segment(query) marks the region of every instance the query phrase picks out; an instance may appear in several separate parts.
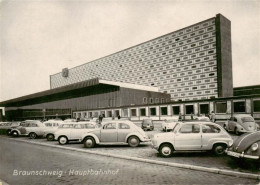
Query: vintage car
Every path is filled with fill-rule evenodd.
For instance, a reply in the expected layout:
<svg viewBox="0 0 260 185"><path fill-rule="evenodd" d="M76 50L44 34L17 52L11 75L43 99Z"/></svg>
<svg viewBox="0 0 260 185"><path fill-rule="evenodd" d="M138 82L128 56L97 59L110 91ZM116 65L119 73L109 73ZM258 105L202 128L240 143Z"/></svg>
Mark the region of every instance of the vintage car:
<svg viewBox="0 0 260 185"><path fill-rule="evenodd" d="M102 123L101 127L94 130L86 133L81 136L80 141L83 141L85 147L87 148L91 148L95 146L96 144L100 145L123 144L127 144L132 147L134 147L138 146L140 142L146 142L150 141L149 137L146 134L140 127L136 126L133 122L126 120L110 120L112 121Z"/></svg>
<svg viewBox="0 0 260 185"><path fill-rule="evenodd" d="M59 144L63 145L68 143L70 141L79 141L80 138L83 133L94 130L97 126L96 122L92 122L86 121L88 122L78 122L74 124L72 128L68 129L60 129L54 133L54 136L57 141L58 139Z"/></svg>
<svg viewBox="0 0 260 185"><path fill-rule="evenodd" d="M210 122L211 121L209 117L204 116L200 116L198 117L197 117L193 120L202 121L206 121Z"/></svg>
<svg viewBox="0 0 260 185"><path fill-rule="evenodd" d="M56 129L57 128L62 124L63 124L63 121L58 119L52 119L54 120L50 120L43 122L43 124L36 127L34 127L26 128L26 132L30 132L28 134L31 139L34 139L38 137L44 136L46 130Z"/></svg>
<svg viewBox="0 0 260 185"><path fill-rule="evenodd" d="M225 130L227 130L229 132L233 132L237 135L242 134L240 133L253 132L259 130L259 125L255 122L254 118L250 115L244 114L240 114L232 116L231 117L227 122L225 122L223 126Z"/></svg>
<svg viewBox="0 0 260 185"><path fill-rule="evenodd" d="M7 122L3 123L0 127L0 134L9 135L10 135L10 131L14 128L18 127L20 124L20 122Z"/></svg>
<svg viewBox="0 0 260 185"><path fill-rule="evenodd" d="M146 130L150 130L150 131L154 130L154 124L152 119L143 119L141 123L141 128L146 131Z"/></svg>
<svg viewBox="0 0 260 185"><path fill-rule="evenodd" d="M173 129L178 121L178 117L174 117L174 118L164 120L164 122L162 122L162 130L166 132L170 130L174 130Z"/></svg>
<svg viewBox="0 0 260 185"><path fill-rule="evenodd" d="M26 135L30 135L30 137L34 138L35 136L36 135L32 134L31 130L36 130L40 128L41 130L41 127L45 127L45 125L41 122L38 120L25 120L27 121L22 121L18 127L14 128L10 131L11 135L16 137L17 136Z"/></svg>
<svg viewBox="0 0 260 185"><path fill-rule="evenodd" d="M235 140L233 144L230 148L226 150L227 154L228 155L234 159L251 159L260 162L260 131L256 131L258 132L248 133L244 134L240 136Z"/></svg>
<svg viewBox="0 0 260 185"><path fill-rule="evenodd" d="M54 127L45 129L44 132L43 136L45 139L46 137L48 141L53 141L55 138L54 133L55 135L55 132L60 130L63 129L70 129L74 127L74 125L78 123L78 122L71 121L73 122L71 122L67 121L65 122L64 122L60 124L59 125L58 127Z"/></svg>
<svg viewBox="0 0 260 185"><path fill-rule="evenodd" d="M163 133L155 134L152 138L152 147L157 150L158 150L160 154L164 157L170 157L174 151L178 152L179 151L205 151L210 150L214 151L216 155L222 155L225 153L225 149L233 144L233 140L229 135L222 127L217 124L210 122L178 122L174 128L172 132Z"/></svg>

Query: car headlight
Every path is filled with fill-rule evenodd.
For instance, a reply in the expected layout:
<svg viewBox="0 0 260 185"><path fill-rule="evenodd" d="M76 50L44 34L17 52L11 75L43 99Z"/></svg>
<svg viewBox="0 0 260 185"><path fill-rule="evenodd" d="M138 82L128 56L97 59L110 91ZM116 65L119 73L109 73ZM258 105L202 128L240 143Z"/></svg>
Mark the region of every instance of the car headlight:
<svg viewBox="0 0 260 185"><path fill-rule="evenodd" d="M251 150L254 151L256 151L258 149L258 145L259 144L255 143L251 146Z"/></svg>

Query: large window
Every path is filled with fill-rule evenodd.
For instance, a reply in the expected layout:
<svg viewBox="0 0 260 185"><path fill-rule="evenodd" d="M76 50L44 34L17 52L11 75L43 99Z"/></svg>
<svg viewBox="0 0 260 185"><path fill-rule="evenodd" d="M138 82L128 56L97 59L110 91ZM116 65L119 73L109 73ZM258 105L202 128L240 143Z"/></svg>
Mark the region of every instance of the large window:
<svg viewBox="0 0 260 185"><path fill-rule="evenodd" d="M180 106L174 106L172 107L173 115L179 115L180 111Z"/></svg>
<svg viewBox="0 0 260 185"><path fill-rule="evenodd" d="M161 115L167 115L168 114L167 107L161 107Z"/></svg>
<svg viewBox="0 0 260 185"><path fill-rule="evenodd" d="M136 111L136 109L131 109L131 116L137 116Z"/></svg>
<svg viewBox="0 0 260 185"><path fill-rule="evenodd" d="M199 133L200 131L200 125L198 124L199 125L195 124L197 125L193 124L185 124L187 125L183 125L179 131L181 133L187 133L185 134L190 133Z"/></svg>
<svg viewBox="0 0 260 185"><path fill-rule="evenodd" d="M236 113L241 112L245 112L245 102L243 101L239 102L234 102L234 112Z"/></svg>
<svg viewBox="0 0 260 185"><path fill-rule="evenodd" d="M156 108L150 108L150 115L152 116L156 116Z"/></svg>
<svg viewBox="0 0 260 185"><path fill-rule="evenodd" d="M185 106L186 110L186 114L194 114L194 106L192 105L187 105Z"/></svg>
<svg viewBox="0 0 260 185"><path fill-rule="evenodd" d="M140 111L140 116L146 116L146 109L145 108L141 108Z"/></svg>
<svg viewBox="0 0 260 185"><path fill-rule="evenodd" d="M260 100L254 100L253 103L254 108L254 112L260 112Z"/></svg>
<svg viewBox="0 0 260 185"><path fill-rule="evenodd" d="M225 102L216 102L216 113L226 113L227 111L227 103Z"/></svg>
<svg viewBox="0 0 260 185"><path fill-rule="evenodd" d="M200 114L206 114L204 115L209 114L209 104L200 104Z"/></svg>

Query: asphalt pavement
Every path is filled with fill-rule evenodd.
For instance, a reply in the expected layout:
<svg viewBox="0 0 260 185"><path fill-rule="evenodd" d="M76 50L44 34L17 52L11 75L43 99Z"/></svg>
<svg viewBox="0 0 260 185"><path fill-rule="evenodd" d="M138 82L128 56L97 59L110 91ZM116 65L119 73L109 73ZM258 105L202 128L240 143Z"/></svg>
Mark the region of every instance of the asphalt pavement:
<svg viewBox="0 0 260 185"><path fill-rule="evenodd" d="M133 161L82 153L80 152L48 147L49 146L41 146L33 144L20 142L6 137L1 137L0 140L1 151L0 156L0 178L9 184L14 185L25 185L35 184L39 185L44 184L124 184L258 184L259 180L248 179L197 171L165 166ZM24 140L28 138L20 138Z"/></svg>

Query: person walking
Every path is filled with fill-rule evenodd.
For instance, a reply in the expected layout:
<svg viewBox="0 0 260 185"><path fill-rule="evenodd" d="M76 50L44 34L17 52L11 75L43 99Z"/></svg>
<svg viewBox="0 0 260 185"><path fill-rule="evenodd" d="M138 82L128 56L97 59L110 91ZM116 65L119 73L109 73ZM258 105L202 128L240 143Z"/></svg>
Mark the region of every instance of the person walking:
<svg viewBox="0 0 260 185"><path fill-rule="evenodd" d="M118 115L118 120L121 118L121 117L122 116Z"/></svg>
<svg viewBox="0 0 260 185"><path fill-rule="evenodd" d="M214 112L212 110L211 115L211 121L214 122L216 121L216 116Z"/></svg>
<svg viewBox="0 0 260 185"><path fill-rule="evenodd" d="M191 112L191 113L190 117L191 115L191 120L195 119L194 118L193 112Z"/></svg>

